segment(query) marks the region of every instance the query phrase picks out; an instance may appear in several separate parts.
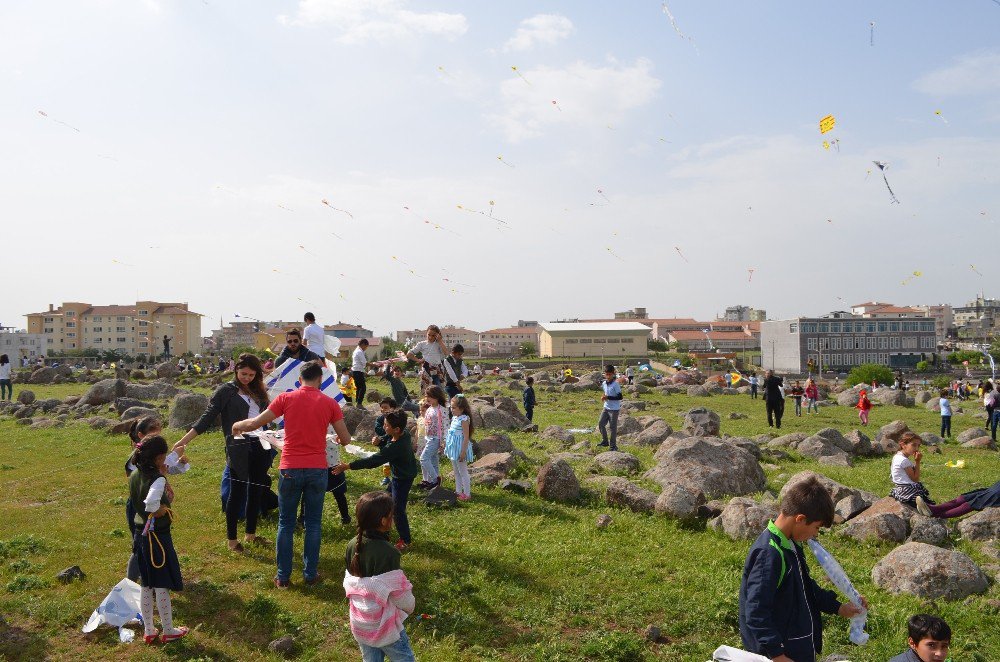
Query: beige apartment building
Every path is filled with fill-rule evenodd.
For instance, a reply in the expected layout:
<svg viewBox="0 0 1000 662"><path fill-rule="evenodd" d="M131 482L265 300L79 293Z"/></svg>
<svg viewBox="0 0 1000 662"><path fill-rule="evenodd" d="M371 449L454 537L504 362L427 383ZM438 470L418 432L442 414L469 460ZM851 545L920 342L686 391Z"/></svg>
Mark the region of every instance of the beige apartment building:
<svg viewBox="0 0 1000 662"><path fill-rule="evenodd" d="M456 344L462 344L468 353L470 347L474 347L479 339L479 332L465 328L451 325L440 327L443 340L445 345L449 350ZM395 332L396 341L404 343L410 342L414 343L426 340L426 327L421 329L403 330L399 330Z"/></svg>
<svg viewBox="0 0 1000 662"><path fill-rule="evenodd" d="M67 351L90 349L114 351L132 356L154 357L163 354L163 336L170 338L170 351L172 355L201 352L201 315L189 310L187 303L138 301L133 305L116 305L98 306L82 302L63 302L58 308L50 303L48 311L26 314L28 333L42 334L45 339L45 352L58 356Z"/></svg>
<svg viewBox="0 0 1000 662"><path fill-rule="evenodd" d="M634 356L642 356L646 354L650 328L640 322L606 322L604 323L544 323L540 325L539 342L539 356L544 358L557 357L603 357L607 360L619 359Z"/></svg>
<svg viewBox="0 0 1000 662"><path fill-rule="evenodd" d="M480 356L505 356L514 357L519 356L521 346L529 343L534 346L537 353L539 345L539 326L518 326L487 330L480 333L478 343ZM474 350L467 347L467 353Z"/></svg>

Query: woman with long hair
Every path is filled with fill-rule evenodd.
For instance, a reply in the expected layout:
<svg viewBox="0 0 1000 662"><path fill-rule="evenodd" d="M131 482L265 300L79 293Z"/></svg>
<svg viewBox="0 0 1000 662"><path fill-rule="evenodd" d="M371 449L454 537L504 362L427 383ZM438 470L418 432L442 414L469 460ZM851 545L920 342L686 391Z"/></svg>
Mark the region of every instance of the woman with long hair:
<svg viewBox="0 0 1000 662"><path fill-rule="evenodd" d="M226 454L230 475L230 494L225 508L228 545L232 551L243 552L243 546L237 539L237 526L241 511L246 505L245 542L268 547L269 542L255 534L262 493L268 483L267 473L273 457L270 451L264 450L256 434L250 432L237 439L232 434L233 423L258 416L270 404L263 378L264 374L259 358L251 354L242 354L236 362L234 380L221 385L214 393L205 412L186 434L175 445L173 450L180 455L192 439L212 427L216 419L220 417L226 445Z"/></svg>

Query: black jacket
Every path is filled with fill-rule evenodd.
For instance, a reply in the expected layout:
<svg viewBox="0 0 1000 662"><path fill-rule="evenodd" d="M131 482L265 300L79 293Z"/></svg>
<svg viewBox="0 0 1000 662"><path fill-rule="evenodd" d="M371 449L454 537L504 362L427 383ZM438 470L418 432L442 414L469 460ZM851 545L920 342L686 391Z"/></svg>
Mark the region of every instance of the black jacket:
<svg viewBox="0 0 1000 662"><path fill-rule="evenodd" d="M802 547L786 538L771 522L750 548L743 573L739 596L739 628L745 650L771 658L783 654L798 662L813 662L822 648L822 623L820 612L836 614L841 605L833 591L821 589L810 576Z"/></svg>
<svg viewBox="0 0 1000 662"><path fill-rule="evenodd" d="M205 412L191 428L202 434L214 425L217 418L221 417L221 423L223 431L228 440L232 435L232 427L235 422L245 420L249 415L249 406L240 395L239 389L235 382L227 382L219 387L212 396ZM262 413L268 402L258 403Z"/></svg>
<svg viewBox="0 0 1000 662"><path fill-rule="evenodd" d="M285 347L275 361L275 367L279 366L288 359L297 359L305 362L319 360L323 358L301 345L297 356L293 356L286 345Z"/></svg>
<svg viewBox="0 0 1000 662"><path fill-rule="evenodd" d="M784 402L779 389L783 384L783 379L780 377L772 375L772 376L765 378L763 382L764 401L773 403Z"/></svg>

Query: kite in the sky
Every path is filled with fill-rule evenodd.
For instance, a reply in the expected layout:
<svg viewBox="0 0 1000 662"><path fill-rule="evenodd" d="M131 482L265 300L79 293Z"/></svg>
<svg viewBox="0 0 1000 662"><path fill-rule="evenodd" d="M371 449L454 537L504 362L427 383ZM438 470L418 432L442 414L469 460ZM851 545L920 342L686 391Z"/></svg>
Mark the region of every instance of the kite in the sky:
<svg viewBox="0 0 1000 662"><path fill-rule="evenodd" d="M321 257L316 254L306 249L304 245L298 245L298 249L299 248L308 254L315 257Z"/></svg>
<svg viewBox="0 0 1000 662"><path fill-rule="evenodd" d="M675 250L678 254L685 262L689 262L689 261L684 255L679 247L680 246L674 246Z"/></svg>
<svg viewBox="0 0 1000 662"><path fill-rule="evenodd" d="M666 2L662 2L662 10L667 17L678 36L691 42L697 51L697 47L692 38L684 34L680 29Z"/></svg>
<svg viewBox="0 0 1000 662"><path fill-rule="evenodd" d="M819 129L822 135L832 130L835 126L836 121L834 115L828 115L820 119L819 124Z"/></svg>
<svg viewBox="0 0 1000 662"><path fill-rule="evenodd" d="M938 110L935 110L935 115L944 122L945 125L949 124L948 120L943 116L942 111Z"/></svg>
<svg viewBox="0 0 1000 662"><path fill-rule="evenodd" d="M597 193L609 203L611 203L610 199L605 195L602 189L597 189Z"/></svg>
<svg viewBox="0 0 1000 662"><path fill-rule="evenodd" d="M517 167L509 163L504 160L502 155L499 155L497 158L500 162L507 166L511 168Z"/></svg>
<svg viewBox="0 0 1000 662"><path fill-rule="evenodd" d="M980 272L978 270L973 264L970 264L970 268L973 269L971 270L981 277L984 275Z"/></svg>
<svg viewBox="0 0 1000 662"><path fill-rule="evenodd" d="M424 223L433 227L438 230L443 230L457 236L463 236L458 233L450 229L444 227L434 222L427 219L421 219ZM402 207L407 211L417 216L420 218L419 214L415 212L407 206Z"/></svg>
<svg viewBox="0 0 1000 662"><path fill-rule="evenodd" d="M611 248L612 247L606 247L606 251L611 255L617 259L624 262L626 261L625 259L615 253Z"/></svg>
<svg viewBox="0 0 1000 662"><path fill-rule="evenodd" d="M755 270L754 268L748 268L748 283L752 281L752 277Z"/></svg>
<svg viewBox="0 0 1000 662"><path fill-rule="evenodd" d="M445 70L443 66L438 66L437 69L439 72L448 77L454 79L455 77L451 75L448 71Z"/></svg>
<svg viewBox="0 0 1000 662"><path fill-rule="evenodd" d="M516 66L511 66L512 71L523 80L526 84L531 85L530 81L527 80L520 72Z"/></svg>
<svg viewBox="0 0 1000 662"><path fill-rule="evenodd" d="M277 204L277 207L290 212L294 212L294 210L285 206L281 204Z"/></svg>
<svg viewBox="0 0 1000 662"><path fill-rule="evenodd" d="M456 205L458 209L469 213L481 215L510 228L510 224L498 217L493 216L493 211L494 201L490 201L490 211L488 214L485 212L465 207L461 205Z"/></svg>
<svg viewBox="0 0 1000 662"><path fill-rule="evenodd" d="M443 281L451 283L455 285L458 285L466 287L476 287L475 285L467 284L456 281L454 281L448 278L442 278ZM454 291L456 290L451 290Z"/></svg>
<svg viewBox="0 0 1000 662"><path fill-rule="evenodd" d="M135 265L122 262L116 259L112 259L112 263L128 267L134 267Z"/></svg>
<svg viewBox="0 0 1000 662"><path fill-rule="evenodd" d="M353 214L346 210L333 207L328 201L329 200L325 199L321 199L321 203L331 209L331 210L343 213L349 216L353 221L354 217Z"/></svg>
<svg viewBox="0 0 1000 662"><path fill-rule="evenodd" d="M888 164L880 161L873 161L874 165L876 165L880 170L882 174L887 187L888 192L890 193L891 199L891 203L899 204L899 201L894 194L888 182L885 173L886 168L887 170Z"/></svg>
<svg viewBox="0 0 1000 662"><path fill-rule="evenodd" d="M556 100L552 100L552 105L560 112L562 112L561 108L559 106L557 101Z"/></svg>
<svg viewBox="0 0 1000 662"><path fill-rule="evenodd" d="M831 145L830 144L828 141L824 140L822 143L822 147L826 150L829 150Z"/></svg>
<svg viewBox="0 0 1000 662"><path fill-rule="evenodd" d="M38 110L38 114L56 123L67 127L77 132L81 131L77 128L62 121L52 118L44 111Z"/></svg>
<svg viewBox="0 0 1000 662"><path fill-rule="evenodd" d="M870 46L874 47L874 32L875 22L871 21L869 25L870 27Z"/></svg>

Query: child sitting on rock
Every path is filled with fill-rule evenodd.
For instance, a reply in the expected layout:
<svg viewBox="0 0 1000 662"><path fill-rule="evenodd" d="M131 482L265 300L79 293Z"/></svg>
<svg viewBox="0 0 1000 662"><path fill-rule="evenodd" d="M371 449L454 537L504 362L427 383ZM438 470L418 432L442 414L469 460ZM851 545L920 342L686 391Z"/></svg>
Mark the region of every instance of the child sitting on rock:
<svg viewBox="0 0 1000 662"><path fill-rule="evenodd" d="M927 503L934 503L930 498L928 491L920 481L920 466L922 459L922 454L919 449L922 441L919 436L911 432L902 433L898 443L900 450L894 455L891 464L890 475L894 486L889 495L901 503L908 505L916 506L918 497Z"/></svg>

